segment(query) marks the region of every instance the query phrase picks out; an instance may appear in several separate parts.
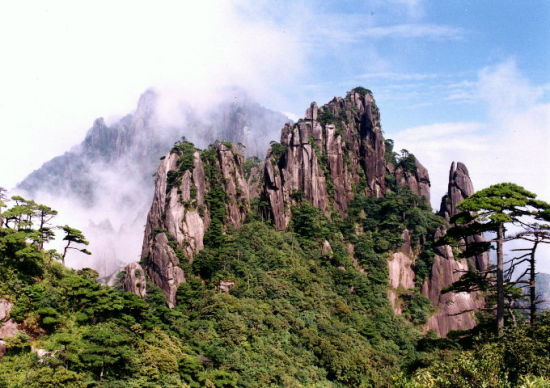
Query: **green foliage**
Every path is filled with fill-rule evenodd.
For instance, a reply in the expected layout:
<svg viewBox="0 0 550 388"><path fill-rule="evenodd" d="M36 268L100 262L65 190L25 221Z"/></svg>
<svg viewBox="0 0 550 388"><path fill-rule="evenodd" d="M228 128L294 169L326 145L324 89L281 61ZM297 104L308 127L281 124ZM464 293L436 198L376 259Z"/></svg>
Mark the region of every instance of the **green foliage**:
<svg viewBox="0 0 550 388"><path fill-rule="evenodd" d="M417 169L416 164L416 157L406 149L402 149L404 150L401 150L401 154L397 156L397 162L396 167L401 167L405 173L415 174Z"/></svg>
<svg viewBox="0 0 550 388"><path fill-rule="evenodd" d="M349 206L349 218L328 217L296 193L289 232L279 232L265 222L251 218L239 231L225 226L226 211L222 180L216 165L216 151L210 148L201 154L213 195L207 199L214 232L206 234L205 247L190 265L180 256L187 281L178 287L176 308L166 308L163 291L149 281L146 299L98 283L96 270L69 270L54 260L55 252L42 250L35 240L36 228L14 213L9 225L20 228L0 228L0 294L15 303L10 316L28 333L8 340L8 353L0 363L0 386L13 387L92 387L255 387L262 386L377 387L406 386L411 387L538 386L550 375L550 315L542 315L531 328L520 324L497 341L487 333L475 338L462 332L456 339L423 339L415 349L421 334L413 326L422 324L431 312L430 302L415 289L402 294L403 317L394 316L387 298L387 253L402 244L402 232L409 229L413 246L431 256L430 237L442 223L422 200L405 189L376 199L358 194ZM431 267L426 258L416 262L417 275ZM235 282L229 292L220 291L220 281ZM332 254L323 254L321 248L325 240L331 244ZM40 357L30 352L31 346L45 351ZM354 243L354 256L348 252L347 243Z"/></svg>
<svg viewBox="0 0 550 388"><path fill-rule="evenodd" d="M177 170L168 171L167 176L167 192L174 187L179 186L181 182L181 178L184 173L189 170L193 170L194 166L194 154L196 150L193 143L186 141L184 138L180 141L176 142L172 149L171 148L171 153L175 153L179 156L177 164Z"/></svg>
<svg viewBox="0 0 550 388"><path fill-rule="evenodd" d="M287 149L287 145L278 142L272 141L270 144L271 155L271 159L276 162L278 162Z"/></svg>
<svg viewBox="0 0 550 388"><path fill-rule="evenodd" d="M349 210L350 216L346 222L344 231L351 239L355 231L355 225L359 225L364 232L370 232L374 241L375 249L381 252L397 249L402 243L401 235L405 229L409 230L411 237L411 241L414 246L421 246L433 236L438 227L444 224L444 220L432 213L430 207L425 201L405 188L401 188L399 192L392 192L381 198L376 198L360 194L350 203Z"/></svg>
<svg viewBox="0 0 550 388"><path fill-rule="evenodd" d="M327 108L323 107L318 111L318 120L324 127L328 124L333 124L337 121L337 117Z"/></svg>
<svg viewBox="0 0 550 388"><path fill-rule="evenodd" d="M417 290L414 289L400 295L401 299L403 302L403 316L416 325L421 325L425 324L432 313L435 312L430 300L424 296Z"/></svg>
<svg viewBox="0 0 550 388"><path fill-rule="evenodd" d="M209 210L210 218L210 225L205 235L205 240L207 244L218 247L222 245L224 241L225 223L227 212L226 206L227 196L224 190L224 179L220 171L217 166L217 156L215 148L211 147L200 154L204 164L205 175L210 185L210 189L207 194L205 199Z"/></svg>
<svg viewBox="0 0 550 388"><path fill-rule="evenodd" d="M369 89L363 88L365 87L358 86L351 90L354 92L358 93L363 97L368 94L372 96L373 94L371 90Z"/></svg>
<svg viewBox="0 0 550 388"><path fill-rule="evenodd" d="M412 353L415 335L402 320L393 316L386 297L387 265L384 258L369 263L369 274L361 273L354 267L345 249L341 232L316 208L304 202L293 209L292 232L276 232L272 227L257 221L246 224L238 231L228 233L223 246L207 248L196 257L192 267L206 283L192 277L178 289L178 309L188 318L193 332L201 332L201 336L191 335L186 340L220 368L239 375L239 386L279 386L306 385L323 386L329 383L351 386L386 386L390 376L399 368L399 357ZM333 259L321 255L320 246L324 238L329 240L334 252ZM217 292L216 288L221 280L230 280L236 283L229 293ZM376 280L376 267L380 274Z"/></svg>
<svg viewBox="0 0 550 388"><path fill-rule="evenodd" d="M92 254L86 249L73 246L76 244L81 245L89 245L89 243L86 239L83 233L79 230L66 225L58 227L65 233L63 240L67 242L64 248L62 256L62 261L64 262L68 249L72 249L88 255Z"/></svg>
<svg viewBox="0 0 550 388"><path fill-rule="evenodd" d="M511 183L500 183L479 191L475 193L458 205L459 209L466 212L471 212L478 222L497 226L496 225L500 223L513 222L517 221L520 217L530 216L538 220L550 220L550 204L536 199L536 194L528 191L522 187Z"/></svg>
<svg viewBox="0 0 550 388"><path fill-rule="evenodd" d="M538 384L545 387L550 375L550 315L546 312L534 326L523 324L506 329L502 338L496 338L489 334L476 337L471 348L460 350L450 350L446 349L434 351L426 360L428 365L414 372L412 381L402 386L443 387L521 387Z"/></svg>
<svg viewBox="0 0 550 388"><path fill-rule="evenodd" d="M246 158L243 168L244 172L246 178L250 177L253 168L260 168L262 162L261 161L257 156L254 156Z"/></svg>

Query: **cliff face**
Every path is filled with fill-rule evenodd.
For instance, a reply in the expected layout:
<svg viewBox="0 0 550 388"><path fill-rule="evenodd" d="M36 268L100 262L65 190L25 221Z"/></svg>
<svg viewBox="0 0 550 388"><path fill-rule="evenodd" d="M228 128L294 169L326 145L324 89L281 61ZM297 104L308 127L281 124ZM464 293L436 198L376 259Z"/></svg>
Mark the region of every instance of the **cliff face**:
<svg viewBox="0 0 550 388"><path fill-rule="evenodd" d="M272 143L265 161L245 161L240 148L226 143L218 143L208 150L200 151L187 142L177 144L163 160L157 171L154 199L148 216L143 245L142 258L145 270L152 281L164 291L169 306L175 305L177 286L186 280L181 261L192 262L197 253L203 249L206 234L213 230L223 233L227 225L241 227L250 209L250 198L261 197L264 215L271 219L278 230L286 230L291 219L292 206L306 200L329 217L336 213L345 218L348 214L350 201L359 193L378 198L404 187L430 202L430 183L428 171L413 155L402 151L401 157L392 152L392 143L386 143L381 132L379 111L370 92L357 87L343 98L336 98L320 108L313 102L306 111L305 118L292 125L287 123L282 130L280 143ZM446 245L437 250L429 276L422 285L422 293L437 310L429 319L427 327L443 337L450 330L471 328L476 324L471 312L461 313L479 308L484 302L475 294L440 294L443 289L459 279L469 267L467 259L455 260L452 249ZM417 236L413 244L411 231L404 229L401 236L403 245L389 255L388 262L388 297L396 314L404 312L400 295L404 291L409 295L416 292L415 266L421 247ZM465 166L459 162L451 167L449 186L440 214L448 220L455 214L458 203L474 192ZM322 247L322 254L330 257L333 251L326 240ZM487 257L473 258L478 268L486 266ZM349 255L358 267L352 243L347 243ZM437 237L446 231L440 228Z"/></svg>
<svg viewBox="0 0 550 388"><path fill-rule="evenodd" d="M353 197L354 189L363 182L365 193L379 197L385 193L385 147L381 129L379 112L371 92L355 89L344 98L337 98L320 108L313 102L306 112L305 118L292 125L287 124L283 129L280 143L272 145L268 153L264 171L265 182L263 196L269 203L269 214L278 229L282 230L287 227L290 217L290 206L296 202L294 198L298 194L326 213L330 204L342 215L346 214L349 202Z"/></svg>
<svg viewBox="0 0 550 388"><path fill-rule="evenodd" d="M485 270L488 265L488 254L483 254L473 258L459 259L454 256L452 249L448 245L437 248L430 276L424 283L422 289L423 295L429 298L432 304L438 310L428 319L427 330L433 330L440 336L444 336L451 330L464 330L473 328L476 324L474 312L482 307L484 303L483 299L478 293L441 293L442 290L458 280L469 268L468 261L479 270ZM439 214L448 221L457 213L457 205L475 192L465 164L453 162L450 169L448 193L443 197ZM441 237L446 231L440 230L436 238ZM480 240L484 238L480 235L472 237L472 239Z"/></svg>
<svg viewBox="0 0 550 388"><path fill-rule="evenodd" d="M191 143L183 143L164 158L157 171L154 197L147 219L142 252L141 256L148 274L152 281L164 291L169 306L174 306L176 290L179 284L185 281L185 275L180 266L180 260L191 262L196 254L204 248L204 236L214 217L217 221L222 221L237 227L241 226L249 209L250 199L248 187L243 171L244 159L241 151L237 146L218 143L212 148L201 153L193 147ZM215 191L224 198L214 203Z"/></svg>
<svg viewBox="0 0 550 388"><path fill-rule="evenodd" d="M146 296L146 280L145 273L143 269L140 264L136 263L130 263L125 267L123 271L124 275L121 280L121 284L124 290L135 294L143 298Z"/></svg>
<svg viewBox="0 0 550 388"><path fill-rule="evenodd" d="M239 227L244 221L250 206L250 199L259 196L268 204L262 209L280 231L286 229L290 220L292 205L305 199L329 216L334 211L345 217L350 202L359 191L368 196L381 197L391 189L385 183L389 171L396 183L429 200L429 178L427 170L415 159L413 169L387 162L385 144L380 125L380 115L372 94L367 89L357 88L348 93L345 98L336 98L320 108L313 102L307 110L304 118L293 125L287 123L282 130L281 143L272 143L264 163L256 162L244 170L244 159L239 148L220 143L213 149L201 152L176 146L163 160L157 171L154 199L147 219L142 255L149 278L164 290L169 305L173 306L178 285L186 279L179 264L181 260L191 262L196 254L204 247L204 237L212 223L212 204L207 199L214 185L222 184L224 222ZM390 283L395 288L410 288L414 286L413 254L406 230L404 240L408 241L392 258L390 268ZM187 158L188 167L182 169L182 163ZM214 158L204 157L213 153Z"/></svg>
<svg viewBox="0 0 550 388"><path fill-rule="evenodd" d="M430 187L431 185L428 171L415 157L415 167L413 171L408 171L399 165L394 171L389 170L390 172L395 174L396 184L402 186L409 188L414 193L421 197L425 198L427 203L430 203Z"/></svg>

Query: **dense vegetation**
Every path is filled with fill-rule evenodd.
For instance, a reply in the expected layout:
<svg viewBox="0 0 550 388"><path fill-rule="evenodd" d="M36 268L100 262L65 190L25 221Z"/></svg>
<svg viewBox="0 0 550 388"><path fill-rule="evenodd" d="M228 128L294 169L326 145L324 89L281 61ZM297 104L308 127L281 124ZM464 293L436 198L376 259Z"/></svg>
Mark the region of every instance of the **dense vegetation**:
<svg viewBox="0 0 550 388"><path fill-rule="evenodd" d="M520 324L509 328L498 341L484 323L471 333L458 333L445 340L422 334L420 328L431 311L417 289L404 296L404 315L395 317L387 299L387 254L401 245L403 231L408 228L414 248L428 252L435 230L444 222L432 213L424 200L404 189L379 198L358 195L350 205L349 218L328 218L306 201L297 201L289 231L280 233L254 213L240 230L224 229L225 196L213 184L219 180L215 168L204 171L214 188L207 199L213 222L205 241L206 247L191 264L182 262L188 280L178 288L176 308L166 308L162 292L149 282L145 300L116 288L99 285L96 272L89 269L76 271L63 267L59 253L42 248L53 236L53 210L19 198L0 216L0 297L15 303L10 316L20 324L21 334L7 340L7 354L0 362L0 387L165 387L302 386L329 387L468 387L545 386L544 377L550 375L550 316L542 315L533 326ZM418 260L415 269L419 277L430 265L428 253ZM205 151L201 154L206 166L214 155ZM354 254L350 254L349 243L354 245Z"/></svg>

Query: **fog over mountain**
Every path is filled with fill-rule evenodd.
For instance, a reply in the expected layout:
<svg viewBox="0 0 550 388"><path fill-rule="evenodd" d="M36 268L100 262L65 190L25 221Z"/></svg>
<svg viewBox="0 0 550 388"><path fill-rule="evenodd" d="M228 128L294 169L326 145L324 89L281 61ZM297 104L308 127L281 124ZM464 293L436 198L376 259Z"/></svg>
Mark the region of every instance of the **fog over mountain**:
<svg viewBox="0 0 550 388"><path fill-rule="evenodd" d="M108 275L127 262L136 260L140 251L146 214L153 195L153 175L160 158L167 153L175 142L183 137L192 142L198 147L205 147L217 140L245 144L247 155L263 158L271 140L278 140L281 127L290 120L283 114L266 109L255 102L242 89L230 88L212 94L216 97L206 103L162 95L151 89L142 94L134 112L112 122L100 117L96 119L83 141L65 153L46 162L43 166L26 177L17 187L16 191L59 210L64 217L61 221L82 229L90 241L91 258L76 255L68 259L69 265L76 267L91 266L99 270L102 275Z"/></svg>

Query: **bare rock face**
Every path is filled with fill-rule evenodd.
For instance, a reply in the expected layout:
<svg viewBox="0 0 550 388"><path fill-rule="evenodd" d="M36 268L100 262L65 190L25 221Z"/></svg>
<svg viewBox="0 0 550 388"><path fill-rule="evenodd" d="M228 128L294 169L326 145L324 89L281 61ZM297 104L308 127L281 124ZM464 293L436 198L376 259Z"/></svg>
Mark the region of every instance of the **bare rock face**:
<svg viewBox="0 0 550 388"><path fill-rule="evenodd" d="M474 311L483 306L483 299L476 293L469 293L465 292L457 293L451 292L442 294L442 290L460 279L463 274L469 270L467 259L456 259L450 246L441 246L437 250L429 279L426 279L422 288L422 294L429 299L437 310L428 320L426 327L427 330L434 330L439 337L445 337L450 330L467 330L473 328L477 323L474 316ZM436 237L441 237L444 231L440 230Z"/></svg>
<svg viewBox="0 0 550 388"><path fill-rule="evenodd" d="M163 160L157 171L154 198L147 220L142 251L142 258L146 272L150 279L164 291L169 306L174 307L177 288L186 278L180 266L180 260L192 261L196 254L204 248L204 236L211 223L211 211L207 198L208 193L215 188L223 192L225 211L224 222L239 227L244 222L250 206L250 198L248 184L243 172L244 158L240 149L234 145L218 143L210 149L200 152L189 147L181 149L175 147Z"/></svg>
<svg viewBox="0 0 550 388"><path fill-rule="evenodd" d="M251 200L254 198L259 198L261 194L261 191L263 187L263 178L262 173L264 169L264 164L262 163L257 167L253 167L247 177L246 177L249 194Z"/></svg>
<svg viewBox="0 0 550 388"><path fill-rule="evenodd" d="M431 185L429 175L427 169L417 160L415 160L415 171L412 172L404 171L403 168L399 167L395 169L396 183L399 185L404 186L410 189L413 193L425 198L427 203L430 204L430 189Z"/></svg>
<svg viewBox="0 0 550 388"><path fill-rule="evenodd" d="M5 299L0 298L0 359L4 356L7 350L4 340L8 338L15 337L19 332L19 328L17 323L12 319L10 319L10 314L13 307L13 303Z"/></svg>
<svg viewBox="0 0 550 388"><path fill-rule="evenodd" d="M221 292L228 292L233 288L235 287L235 283L236 282L232 281L221 280L218 285L218 290Z"/></svg>
<svg viewBox="0 0 550 388"><path fill-rule="evenodd" d="M124 269L124 277L121 282L124 290L135 294L142 298L146 297L146 283L145 272L139 263L129 263Z"/></svg>
<svg viewBox="0 0 550 388"><path fill-rule="evenodd" d="M322 255L325 256L331 257L333 255L333 251L329 241L325 240L324 240L322 245L321 252Z"/></svg>
<svg viewBox="0 0 550 388"><path fill-rule="evenodd" d="M411 246L410 235L408 230L404 230L402 237L404 242L398 251L390 255L388 262L388 273L389 281L388 298L395 314L399 316L402 312L402 307L399 298L399 292L405 290L415 288L415 273L412 267L414 262L414 253Z"/></svg>
<svg viewBox="0 0 550 388"><path fill-rule="evenodd" d="M438 248L429 278L425 280L422 289L423 295L429 298L432 304L438 310L429 319L426 326L427 330L433 330L441 337L446 336L450 330L465 330L473 328L476 324L473 312L483 307L484 299L477 293L442 293L443 289L458 281L463 274L469 271L468 261L472 262L478 269L485 269L489 263L487 253L475 258L463 259L456 259L450 246L443 246ZM450 169L448 192L443 198L439 214L449 221L457 212L457 205L466 198L475 192L465 164L453 162ZM439 230L435 238L441 237L446 231ZM482 239L482 236L476 236L471 239Z"/></svg>
<svg viewBox="0 0 550 388"><path fill-rule="evenodd" d="M448 193L443 196L439 213L440 215L449 221L451 217L457 213L457 205L465 199L474 193L473 185L469 176L468 170L464 164L460 162L453 162L450 167L448 189Z"/></svg>
<svg viewBox="0 0 550 388"><path fill-rule="evenodd" d="M358 88L349 92L345 98L335 98L326 105L320 108L313 102L306 112L305 118L293 125L287 124L283 129L280 143L273 144L268 153L264 169L264 190L262 195L269 203L268 215L272 218L278 230L286 229L290 219L290 207L296 202L298 197L303 198L327 214L330 203L341 214L346 215L349 202L353 197L354 189L359 185L364 186L365 193L379 197L385 193L385 146L380 125L379 111L371 93Z"/></svg>
<svg viewBox="0 0 550 388"><path fill-rule="evenodd" d="M0 299L0 322L5 322L9 317L11 310L13 307L13 303L5 299Z"/></svg>

